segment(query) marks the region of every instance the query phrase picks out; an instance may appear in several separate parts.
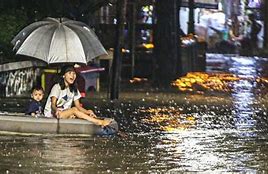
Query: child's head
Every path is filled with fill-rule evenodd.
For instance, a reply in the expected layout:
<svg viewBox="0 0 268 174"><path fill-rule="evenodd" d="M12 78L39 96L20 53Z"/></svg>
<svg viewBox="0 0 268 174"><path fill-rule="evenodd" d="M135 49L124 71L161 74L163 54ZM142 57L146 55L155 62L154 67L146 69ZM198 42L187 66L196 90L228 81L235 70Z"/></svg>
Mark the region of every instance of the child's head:
<svg viewBox="0 0 268 174"><path fill-rule="evenodd" d="M36 86L38 87L34 87L32 88L31 97L36 101L41 101L43 99L44 95L44 91L42 87Z"/></svg>
<svg viewBox="0 0 268 174"><path fill-rule="evenodd" d="M61 74L65 83L66 87L67 86L74 84L74 83L76 79L76 73L74 67L70 65L65 65L67 66L63 66L61 69Z"/></svg>

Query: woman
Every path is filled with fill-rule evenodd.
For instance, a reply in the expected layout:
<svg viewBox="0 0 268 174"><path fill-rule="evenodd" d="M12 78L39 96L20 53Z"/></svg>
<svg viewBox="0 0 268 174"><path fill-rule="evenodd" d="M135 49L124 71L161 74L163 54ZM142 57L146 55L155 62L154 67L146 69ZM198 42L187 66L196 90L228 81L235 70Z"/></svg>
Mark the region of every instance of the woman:
<svg viewBox="0 0 268 174"><path fill-rule="evenodd" d="M109 125L111 121L109 120L104 119L104 120L96 118L96 116L93 112L92 110L88 110L83 108L81 105L79 100L81 96L79 90L75 87L76 74L75 70L73 66L67 65L68 66L64 66L61 70L61 76L59 82L55 84L52 88L47 100L44 111L45 116L48 117L54 117L63 119L68 118L75 118L75 117L88 120L98 125L105 126Z"/></svg>

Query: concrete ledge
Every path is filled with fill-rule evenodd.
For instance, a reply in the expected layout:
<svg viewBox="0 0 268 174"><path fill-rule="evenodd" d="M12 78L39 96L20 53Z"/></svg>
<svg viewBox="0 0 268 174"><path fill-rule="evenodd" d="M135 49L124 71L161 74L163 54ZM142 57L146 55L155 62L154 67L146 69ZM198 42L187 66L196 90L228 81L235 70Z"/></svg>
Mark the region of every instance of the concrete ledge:
<svg viewBox="0 0 268 174"><path fill-rule="evenodd" d="M103 128L88 121L80 119L62 119L58 120L54 118L37 118L29 116L7 115L1 115L0 118L0 131L14 132L25 133L58 134L78 134L97 135L101 135L105 134L105 130ZM118 125L116 121L112 119L111 127L115 128L113 129L115 134L118 130Z"/></svg>

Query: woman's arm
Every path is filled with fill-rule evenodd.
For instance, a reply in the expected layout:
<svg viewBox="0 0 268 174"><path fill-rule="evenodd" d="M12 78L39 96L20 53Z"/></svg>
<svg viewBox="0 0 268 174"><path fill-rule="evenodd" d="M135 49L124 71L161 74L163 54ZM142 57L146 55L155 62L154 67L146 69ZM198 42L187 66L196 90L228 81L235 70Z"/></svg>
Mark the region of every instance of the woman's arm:
<svg viewBox="0 0 268 174"><path fill-rule="evenodd" d="M57 98L54 96L52 96L51 99L51 107L53 114L54 112L57 117L58 117L60 112L62 112L58 110L57 105Z"/></svg>
<svg viewBox="0 0 268 174"><path fill-rule="evenodd" d="M82 107L80 101L79 100L75 100L74 103L75 107L80 111L90 116L95 117L96 117L96 116L92 110L88 110Z"/></svg>

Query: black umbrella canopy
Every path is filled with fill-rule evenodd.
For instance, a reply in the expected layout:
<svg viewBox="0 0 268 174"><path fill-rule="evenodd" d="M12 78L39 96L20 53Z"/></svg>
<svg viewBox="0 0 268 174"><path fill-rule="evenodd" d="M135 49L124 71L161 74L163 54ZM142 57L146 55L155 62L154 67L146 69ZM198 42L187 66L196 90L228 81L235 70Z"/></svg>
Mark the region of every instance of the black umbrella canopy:
<svg viewBox="0 0 268 174"><path fill-rule="evenodd" d="M14 45L14 49L18 55L23 55L33 57L44 61L49 64L60 63L79 63L86 64L91 60L101 55L108 54L100 42L93 30L89 28L86 24L78 21L71 20L67 18L52 18L48 17L41 21L35 22L26 27L17 34L11 43Z"/></svg>

